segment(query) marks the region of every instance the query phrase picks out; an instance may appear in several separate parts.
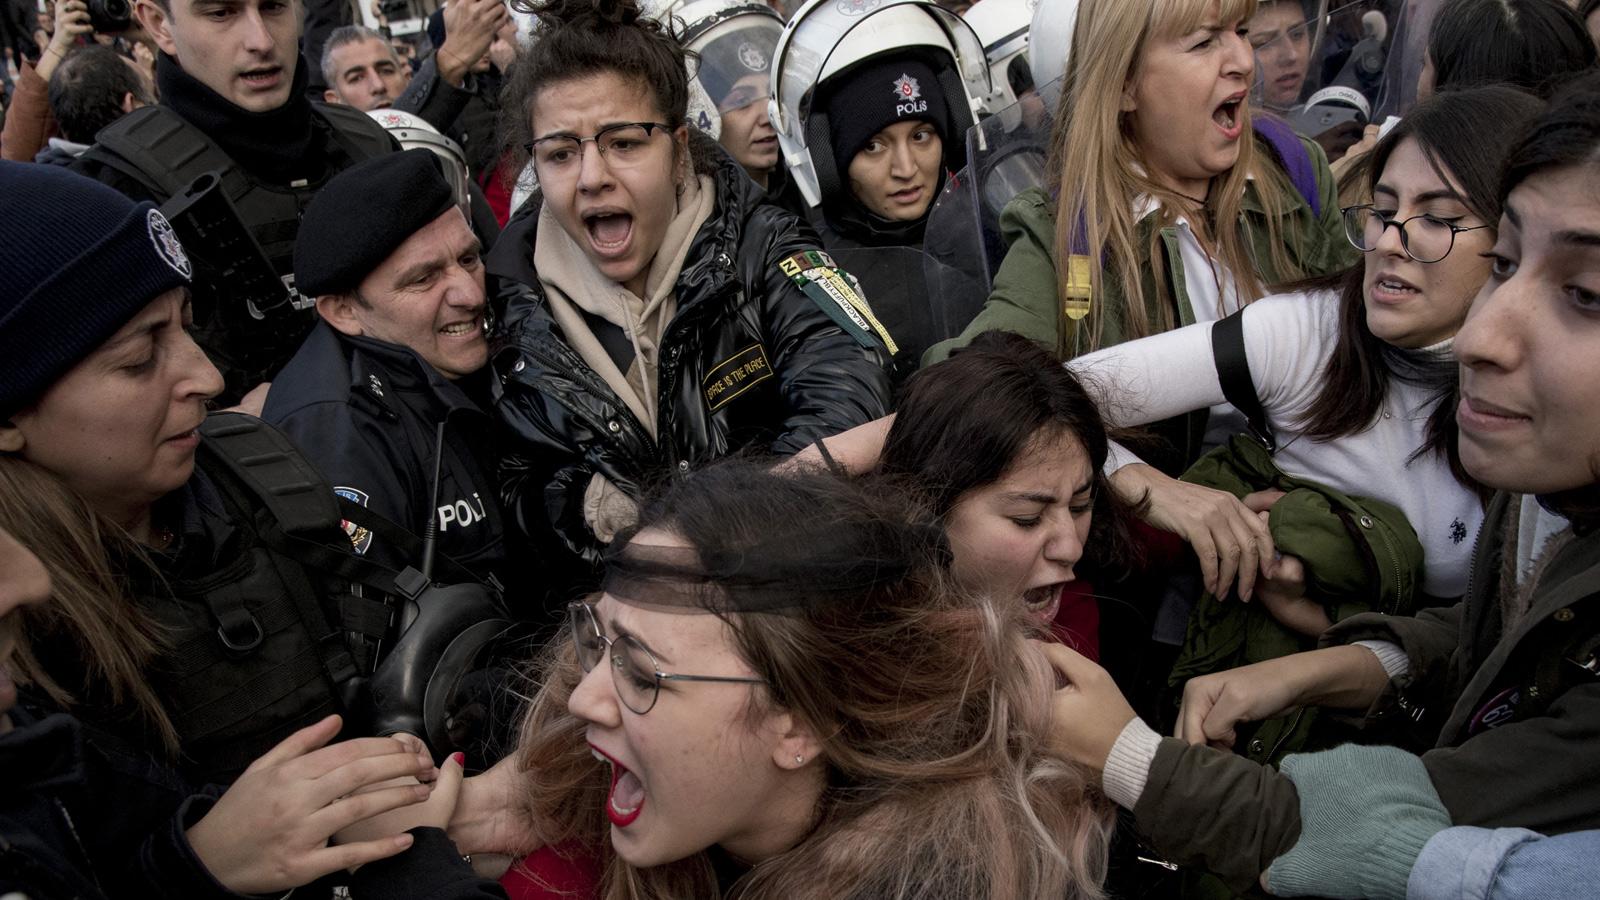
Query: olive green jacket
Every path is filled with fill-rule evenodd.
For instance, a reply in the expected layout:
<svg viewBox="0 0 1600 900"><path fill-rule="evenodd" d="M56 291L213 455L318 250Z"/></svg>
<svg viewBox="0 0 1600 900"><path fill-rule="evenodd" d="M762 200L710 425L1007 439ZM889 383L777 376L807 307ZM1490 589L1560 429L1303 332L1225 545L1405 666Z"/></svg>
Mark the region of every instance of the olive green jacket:
<svg viewBox="0 0 1600 900"><path fill-rule="evenodd" d="M1331 622L1337 623L1361 613L1376 611L1392 615L1411 616L1421 596L1425 552L1401 509L1381 500L1349 495L1311 480L1289 476L1279 469L1264 446L1249 435L1235 435L1230 442L1209 452L1185 473L1182 480L1230 492L1241 499L1258 490L1286 491L1272 508L1268 525L1276 549L1301 560L1305 567L1306 595L1322 604ZM1232 598L1221 601L1209 594L1202 596L1191 613L1185 643L1168 679L1177 696L1190 678L1317 648L1317 641L1280 624L1260 603L1246 604ZM1277 764L1289 753L1329 747L1343 734L1335 730L1314 731L1318 718L1315 710L1300 710L1288 716L1241 726L1238 750L1252 760Z"/></svg>
<svg viewBox="0 0 1600 900"><path fill-rule="evenodd" d="M1322 639L1323 646L1381 639L1399 644L1408 656L1410 673L1396 677L1366 715L1370 727L1415 722L1416 734L1435 746L1421 757L1454 824L1487 827L1522 827L1553 834L1600 828L1600 667L1600 530L1583 533L1551 553L1527 590L1527 611L1508 628L1501 615L1504 591L1517 591L1506 572L1515 566L1517 495L1499 494L1490 502L1473 557L1471 586L1463 601L1451 607L1424 609L1411 618L1364 614L1336 625ZM1272 860L1290 849L1300 835L1300 795L1286 775L1233 754L1163 738L1134 811L1140 835L1168 861L1209 869L1237 891L1249 891Z"/></svg>
<svg viewBox="0 0 1600 900"><path fill-rule="evenodd" d="M1007 251L984 307L959 336L936 344L923 355L923 366L938 362L985 331L998 330L1019 333L1054 349L1058 342L1055 203L1044 189L1034 188L1022 192L1001 211L1000 226ZM1322 148L1314 142L1301 138L1311 158L1321 202L1320 219L1298 193L1290 189L1290 202L1279 223L1288 262L1306 277L1342 272L1356 257L1343 233L1335 183ZM1267 214L1254 181L1247 183L1242 224L1248 231L1252 256L1262 263L1261 277L1268 285L1293 280L1295 274L1272 271L1272 248L1267 240ZM1102 315L1101 346L1113 345L1124 340L1123 316L1117 313L1125 304L1116 275L1108 271L1093 300ZM1181 264L1166 265L1179 325L1193 322ZM1143 288L1149 321L1160 321L1153 271L1146 265ZM1180 260L1177 227L1162 230L1161 241L1167 260ZM1148 247L1152 217L1145 218L1136 237L1138 247ZM1267 145L1258 138L1260 153L1271 156ZM1076 343L1086 351L1091 345L1086 338Z"/></svg>

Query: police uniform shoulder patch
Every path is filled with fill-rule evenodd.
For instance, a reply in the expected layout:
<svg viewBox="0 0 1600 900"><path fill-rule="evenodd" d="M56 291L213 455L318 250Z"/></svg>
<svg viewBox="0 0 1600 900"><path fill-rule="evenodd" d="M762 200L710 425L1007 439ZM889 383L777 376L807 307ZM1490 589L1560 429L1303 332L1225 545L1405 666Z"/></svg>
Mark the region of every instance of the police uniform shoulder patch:
<svg viewBox="0 0 1600 900"><path fill-rule="evenodd" d="M356 555L364 555L370 547L374 536L369 529L347 520L341 520L341 526L351 541L353 550ZM369 495L359 489L343 486L335 486L333 489L335 494L362 507L368 507Z"/></svg>
<svg viewBox="0 0 1600 900"><path fill-rule="evenodd" d="M899 349L888 331L875 316L866 300L862 296L854 279L839 269L830 256L820 251L805 251L785 258L779 264L780 270L844 330L865 347L885 346L891 355L899 353Z"/></svg>

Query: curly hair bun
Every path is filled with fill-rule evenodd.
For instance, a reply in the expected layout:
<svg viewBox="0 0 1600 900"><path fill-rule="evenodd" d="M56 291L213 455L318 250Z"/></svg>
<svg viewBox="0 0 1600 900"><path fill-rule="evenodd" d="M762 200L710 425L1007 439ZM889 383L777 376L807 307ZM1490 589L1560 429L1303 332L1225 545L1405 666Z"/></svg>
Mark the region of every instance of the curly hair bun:
<svg viewBox="0 0 1600 900"><path fill-rule="evenodd" d="M589 28L622 27L642 27L648 29L659 29L660 25L649 18L636 0L528 0L524 1L525 10L538 17L540 27L559 28L576 26Z"/></svg>

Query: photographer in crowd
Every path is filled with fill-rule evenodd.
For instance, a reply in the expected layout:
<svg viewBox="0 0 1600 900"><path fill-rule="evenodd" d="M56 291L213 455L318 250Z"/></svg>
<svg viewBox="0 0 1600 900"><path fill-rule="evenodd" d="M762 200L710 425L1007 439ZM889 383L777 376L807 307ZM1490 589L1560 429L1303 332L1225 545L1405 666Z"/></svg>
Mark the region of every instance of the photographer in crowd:
<svg viewBox="0 0 1600 900"><path fill-rule="evenodd" d="M55 6L54 28L43 51L31 62L18 58L18 74L5 116L4 130L0 132L0 159L31 162L56 132L48 100L49 83L56 68L64 62L71 51L94 32L85 0L61 0Z"/></svg>
<svg viewBox="0 0 1600 900"><path fill-rule="evenodd" d="M99 131L134 110L154 103L153 88L133 61L108 47L96 45L84 48L73 54L54 72L49 85L50 109L60 131L59 136L49 138L46 146L35 159L42 163L68 165L89 149Z"/></svg>

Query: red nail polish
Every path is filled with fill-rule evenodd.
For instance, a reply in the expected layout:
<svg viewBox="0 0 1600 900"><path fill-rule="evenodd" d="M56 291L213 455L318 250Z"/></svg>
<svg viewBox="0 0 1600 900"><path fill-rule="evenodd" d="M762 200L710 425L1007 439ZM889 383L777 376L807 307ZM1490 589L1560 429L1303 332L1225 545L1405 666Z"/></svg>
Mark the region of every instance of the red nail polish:
<svg viewBox="0 0 1600 900"><path fill-rule="evenodd" d="M458 766L464 767L465 763L465 756L464 752L457 752L452 754L452 758Z"/></svg>

